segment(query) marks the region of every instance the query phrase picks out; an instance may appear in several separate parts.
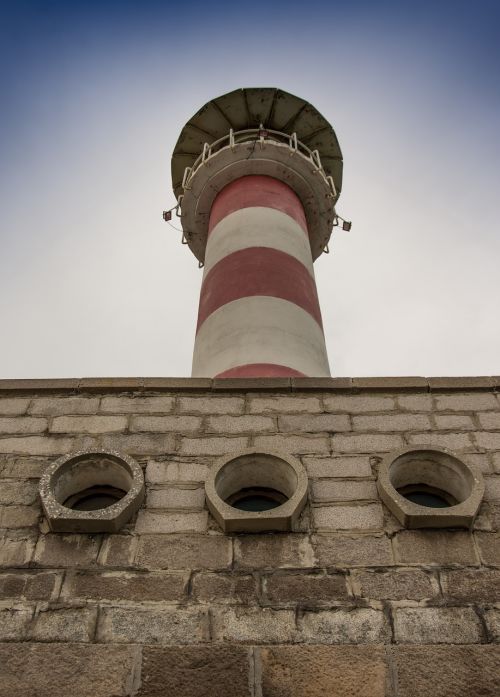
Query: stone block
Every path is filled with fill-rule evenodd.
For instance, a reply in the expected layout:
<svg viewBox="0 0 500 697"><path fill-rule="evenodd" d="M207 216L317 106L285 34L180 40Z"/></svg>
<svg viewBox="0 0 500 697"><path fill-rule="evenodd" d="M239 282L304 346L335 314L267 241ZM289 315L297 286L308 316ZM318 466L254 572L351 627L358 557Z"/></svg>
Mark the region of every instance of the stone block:
<svg viewBox="0 0 500 697"><path fill-rule="evenodd" d="M79 380L78 388L82 392L88 392L95 393L113 391L117 392L130 391L138 391L144 389L144 379L135 377L99 377L95 378L83 378Z"/></svg>
<svg viewBox="0 0 500 697"><path fill-rule="evenodd" d="M17 416L25 414L31 399L23 398L18 398L14 397L12 398L0 397L0 414L8 416Z"/></svg>
<svg viewBox="0 0 500 697"><path fill-rule="evenodd" d="M251 377L249 378L214 378L212 384L212 390L227 391L249 392L253 391L264 392L291 392L291 378L281 377Z"/></svg>
<svg viewBox="0 0 500 697"><path fill-rule="evenodd" d="M352 609L341 609L310 612L304 612L301 623L301 638L310 643L347 644L384 643L390 639L390 630L387 620L382 611L369 608L356 608Z"/></svg>
<svg viewBox="0 0 500 697"><path fill-rule="evenodd" d="M81 449L82 445L79 439L75 439L66 437L48 436L26 436L18 437L4 438L0 439L0 453L5 453L25 455L31 455L48 456L61 455L76 450Z"/></svg>
<svg viewBox="0 0 500 697"><path fill-rule="evenodd" d="M492 457L493 467L495 472L500 474L500 452L496 453L494 453L490 456Z"/></svg>
<svg viewBox="0 0 500 697"><path fill-rule="evenodd" d="M297 635L295 624L295 614L293 610L276 610L268 608L228 607L223 608L219 606L212 609L213 619L213 636L215 641L264 644L271 643L286 643L294 641Z"/></svg>
<svg viewBox="0 0 500 697"><path fill-rule="evenodd" d="M110 567L128 567L132 565L136 547L137 538L130 535L124 535L110 534L109 536L105 536L99 554L98 561L99 565Z"/></svg>
<svg viewBox="0 0 500 697"><path fill-rule="evenodd" d="M401 449L404 444L401 435L363 434L341 434L332 436L331 441L333 452L348 453L361 453L374 454L394 450Z"/></svg>
<svg viewBox="0 0 500 697"><path fill-rule="evenodd" d="M141 414L170 413L174 410L175 400L174 396L137 397L121 396L106 396L101 399L100 408L101 413L120 414Z"/></svg>
<svg viewBox="0 0 500 697"><path fill-rule="evenodd" d="M415 644L430 644L443 643L460 644L479 643L482 639L482 633L481 622L472 608L468 607L406 607L393 610L395 638L397 642Z"/></svg>
<svg viewBox="0 0 500 697"><path fill-rule="evenodd" d="M484 614L484 618L487 626L488 632L494 642L500 643L500 610L498 607L486 610Z"/></svg>
<svg viewBox="0 0 500 697"><path fill-rule="evenodd" d="M475 441L479 448L487 450L500 450L500 433L492 432L476 432L472 435Z"/></svg>
<svg viewBox="0 0 500 697"><path fill-rule="evenodd" d="M433 399L432 395L426 394L409 394L403 395L397 395L397 401L399 408L405 411L416 412L427 412L433 410Z"/></svg>
<svg viewBox="0 0 500 697"><path fill-rule="evenodd" d="M99 405L99 398L93 397L79 397L75 396L55 397L37 397L32 402L29 411L30 415L45 416L77 415L94 414L98 411Z"/></svg>
<svg viewBox="0 0 500 697"><path fill-rule="evenodd" d="M468 463L475 465L481 472L486 474L491 473L492 470L490 462L490 455L485 453L481 454L471 453L467 453L466 459Z"/></svg>
<svg viewBox="0 0 500 697"><path fill-rule="evenodd" d="M481 411L485 410L498 409L498 405L493 394L489 393L462 393L464 394L444 395L437 395L435 396L437 410L456 411Z"/></svg>
<svg viewBox="0 0 500 697"><path fill-rule="evenodd" d="M315 526L319 530L381 530L383 527L383 513L381 505L377 503L378 504L354 505L319 506L313 507L313 518Z"/></svg>
<svg viewBox="0 0 500 697"><path fill-rule="evenodd" d="M268 413L282 414L297 413L320 413L322 410L321 400L317 397L309 396L287 396L281 395L277 396L262 397L252 396L249 397L249 411L251 414Z"/></svg>
<svg viewBox="0 0 500 697"><path fill-rule="evenodd" d="M375 482L371 481L355 481L349 480L345 481L336 479L323 479L312 483L312 496L314 500L318 502L376 500L378 496Z"/></svg>
<svg viewBox="0 0 500 697"><path fill-rule="evenodd" d="M13 572L0 574L0 599L50 600L55 591L56 587L59 583L59 575L52 573L27 573L12 571Z"/></svg>
<svg viewBox="0 0 500 697"><path fill-rule="evenodd" d="M494 697L498 692L498 677L500 673L500 647L471 645L467 646L437 646L401 646L392 648L398 687L398 697Z"/></svg>
<svg viewBox="0 0 500 697"><path fill-rule="evenodd" d="M351 430L350 416L343 414L316 414L310 415L305 414L299 415L278 416L279 431L283 432L312 433L327 432L331 433L347 431Z"/></svg>
<svg viewBox="0 0 500 697"><path fill-rule="evenodd" d="M244 398L238 397L223 397L210 395L206 396L178 397L178 412L182 414L241 414L244 412L245 402Z"/></svg>
<svg viewBox="0 0 500 697"><path fill-rule="evenodd" d="M386 415L361 415L352 417L353 425L354 430L366 432L375 431L385 432L400 431L408 432L409 431L419 431L426 430L431 428L429 417L423 414L390 414Z"/></svg>
<svg viewBox="0 0 500 697"><path fill-rule="evenodd" d="M474 536L478 547L482 563L491 566L500 567L500 533L476 532Z"/></svg>
<svg viewBox="0 0 500 697"><path fill-rule="evenodd" d="M85 415L83 416L60 416L53 419L49 429L53 433L77 433L96 434L117 432L121 432L126 429L128 420L126 416L115 416L93 415L91 416Z"/></svg>
<svg viewBox="0 0 500 697"><path fill-rule="evenodd" d="M353 379L345 377L343 378L339 377L335 378L327 377L317 378L305 377L291 377L292 392L311 391L322 392L327 391L350 392L353 388Z"/></svg>
<svg viewBox="0 0 500 697"><path fill-rule="evenodd" d="M208 511L184 512L170 512L143 509L139 511L135 530L139 534L173 533L186 532L202 533L207 531L208 521Z"/></svg>
<svg viewBox="0 0 500 697"><path fill-rule="evenodd" d="M185 485L185 487L172 487L161 489L149 489L147 495L147 508L153 508L189 509L196 508L204 508L205 494L204 488Z"/></svg>
<svg viewBox="0 0 500 697"><path fill-rule="evenodd" d="M225 569L231 565L232 557L232 547L230 538L220 535L169 535L142 536L139 541L137 561L141 567L152 569Z"/></svg>
<svg viewBox="0 0 500 697"><path fill-rule="evenodd" d="M71 379L58 378L54 379L2 379L0 382L0 388L2 392L13 391L26 393L30 392L53 391L59 391L64 392L69 391L73 392L78 389L79 379Z"/></svg>
<svg viewBox="0 0 500 697"><path fill-rule="evenodd" d="M0 681L0 696L5 697L66 697L70 695L81 696L88 695L90 690L92 697L130 697L134 676L139 668L139 651L136 647L91 645L55 643L50 644L38 643L0 644L0 663L2 670Z"/></svg>
<svg viewBox="0 0 500 697"><path fill-rule="evenodd" d="M130 432L182 433L195 433L199 431L201 427L201 418L196 416L178 416L174 415L160 416L149 416L144 415L140 416L132 416L130 420Z"/></svg>
<svg viewBox="0 0 500 697"><path fill-rule="evenodd" d="M217 416L211 416L207 418L206 433L219 433L236 434L247 433L251 434L256 433L274 432L277 430L275 419L271 417L254 415L238 416L221 415Z"/></svg>
<svg viewBox="0 0 500 697"><path fill-rule="evenodd" d="M36 547L34 559L37 564L44 567L67 567L71 568L76 567L86 567L95 565L101 541L98 536L82 535L70 534L72 535L48 534L40 537Z"/></svg>
<svg viewBox="0 0 500 697"><path fill-rule="evenodd" d="M39 506L33 506L13 505L11 506L0 506L0 528L6 528L15 529L36 526L41 512Z"/></svg>
<svg viewBox="0 0 500 697"><path fill-rule="evenodd" d="M455 564L464 565L476 565L477 561L472 536L469 532L461 531L442 531L438 530L420 531L403 530L397 533L393 539L395 556L397 561L404 564L443 565Z"/></svg>
<svg viewBox="0 0 500 697"><path fill-rule="evenodd" d="M500 476L488 476L484 478L485 486L485 500L496 501L500 500Z"/></svg>
<svg viewBox="0 0 500 697"><path fill-rule="evenodd" d="M6 534L0 538L0 567L22 567L28 565L32 557L36 539L35 537L22 537L18 536L14 533L10 534Z"/></svg>
<svg viewBox="0 0 500 697"><path fill-rule="evenodd" d="M57 641L80 642L88 642L92 641L94 634L97 615L97 608L48 608L38 613L36 617L34 626L30 632L31 638L36 641L43 641L52 642Z"/></svg>
<svg viewBox="0 0 500 697"><path fill-rule="evenodd" d="M369 535L351 536L317 535L313 537L313 544L320 567L335 567L339 568L354 567L389 566L393 564L393 559L391 545L389 538L385 536L373 536Z"/></svg>
<svg viewBox="0 0 500 697"><path fill-rule="evenodd" d="M310 478L341 477L349 478L358 477L370 477L372 473L368 456L347 456L343 457L304 457L303 462Z"/></svg>
<svg viewBox="0 0 500 697"><path fill-rule="evenodd" d="M500 602L500 570L486 569L476 569L445 570L441 572L441 583L443 590L443 595L449 598L467 603L476 602L482 602L489 603Z"/></svg>
<svg viewBox="0 0 500 697"><path fill-rule="evenodd" d="M37 483L33 481L8 480L4 480L0 488L0 504L11 504L30 505L38 500L38 496Z"/></svg>
<svg viewBox="0 0 500 697"><path fill-rule="evenodd" d="M234 541L235 551L235 563L238 568L250 569L259 568L306 568L315 566L313 550L309 539L306 535L296 534L273 534L271 535L248 535L236 537Z"/></svg>
<svg viewBox="0 0 500 697"><path fill-rule="evenodd" d="M375 646L331 646L314 645L310 646L287 646L265 647L260 650L262 677L262 696L269 697L385 697L386 693L385 689L387 677L384 648Z"/></svg>
<svg viewBox="0 0 500 697"><path fill-rule="evenodd" d="M179 453L186 455L198 455L202 456L223 455L235 451L243 450L248 447L249 437L236 437L228 438L222 437L200 438L187 438L182 438Z"/></svg>
<svg viewBox="0 0 500 697"><path fill-rule="evenodd" d="M159 644L194 644L207 641L209 637L208 617L207 612L196 607L188 608L180 608L164 607L156 609L144 609L140 607L103 607L100 612L97 637L99 642L124 643Z"/></svg>
<svg viewBox="0 0 500 697"><path fill-rule="evenodd" d="M47 428L47 419L42 418L27 417L8 417L0 418L0 434L34 434L43 433Z"/></svg>
<svg viewBox="0 0 500 697"><path fill-rule="evenodd" d="M167 695L176 695L180 697L251 697L251 679L249 675L249 650L239 646L201 646L193 647L186 646L182 647L144 647L143 654L141 684L136 697L167 697Z"/></svg>
<svg viewBox="0 0 500 697"><path fill-rule="evenodd" d="M436 580L425 571L411 570L371 571L364 571L354 572L352 579L355 595L368 599L383 600L418 600L431 599L439 595L439 586Z"/></svg>
<svg viewBox="0 0 500 697"><path fill-rule="evenodd" d="M44 470L48 467L52 460L49 458L41 458L30 456L26 457L12 457L6 462L1 469L0 476L3 478L17 478L21 479L36 478L40 478Z"/></svg>
<svg viewBox="0 0 500 697"><path fill-rule="evenodd" d="M161 462L149 461L146 470L146 481L155 484L160 484L170 482L204 482L206 478L208 470L207 465L196 462L190 462L188 460L179 462Z"/></svg>
<svg viewBox="0 0 500 697"><path fill-rule="evenodd" d="M491 390L495 385L495 380L493 377L485 376L467 376L465 377L433 377L429 378L429 386L431 390L459 390L463 391L468 390Z"/></svg>
<svg viewBox="0 0 500 697"><path fill-rule="evenodd" d="M173 573L116 571L100 573L93 573L88 572L68 572L61 594L66 600L74 599L95 600L112 600L139 602L161 601L166 602L180 602L185 599L188 575L184 573Z"/></svg>
<svg viewBox="0 0 500 697"><path fill-rule="evenodd" d="M308 607L319 605L330 605L348 598L345 575L339 574L328 574L322 573L306 574L275 573L264 577L264 594L268 602L274 605L294 606L298 605Z"/></svg>
<svg viewBox="0 0 500 697"><path fill-rule="evenodd" d="M423 391L427 391L429 386L429 379L424 377L416 376L406 376L402 377L392 376L387 377L371 377L353 378L353 384L354 388L358 388L366 390L389 391L393 390L400 391L407 390L412 391L416 390Z"/></svg>
<svg viewBox="0 0 500 697"><path fill-rule="evenodd" d="M446 448L456 452L460 451L474 449L469 435L465 433L444 433L428 432L426 433L416 433L408 435L408 443L411 445L424 445L432 447Z"/></svg>
<svg viewBox="0 0 500 697"><path fill-rule="evenodd" d="M0 641L21 641L26 637L28 626L31 621L33 614L33 608L13 607L15 608L6 608L0 609ZM1 679L1 670L0 672L0 681ZM2 694L0 690L0 695Z"/></svg>
<svg viewBox="0 0 500 697"><path fill-rule="evenodd" d="M209 378L182 378L144 378L144 389L151 391L170 391L175 392L180 391L185 392L196 391L207 391L211 389L213 381Z"/></svg>
<svg viewBox="0 0 500 697"><path fill-rule="evenodd" d="M490 531L500 531L500 502L492 502L487 505L483 504L484 512L484 516L490 521L490 525L483 529ZM482 512L480 511L480 517Z"/></svg>
<svg viewBox="0 0 500 697"><path fill-rule="evenodd" d="M500 412L493 412L479 413L478 416L479 422L482 428L486 430L500 430Z"/></svg>
<svg viewBox="0 0 500 697"><path fill-rule="evenodd" d="M206 603L235 603L247 605L256 603L257 596L256 581L251 575L245 574L227 574L202 572L195 575L192 582L192 593L194 598L199 601Z"/></svg>
<svg viewBox="0 0 500 697"><path fill-rule="evenodd" d="M282 451L289 454L330 454L330 445L328 436L311 436L289 435L277 435L266 436L262 435L254 437L254 444L255 448L261 448L268 450Z"/></svg>
<svg viewBox="0 0 500 697"><path fill-rule="evenodd" d="M465 430L473 430L476 428L471 416L456 414L436 414L434 417L435 423L437 428L443 430L453 430L457 432Z"/></svg>
<svg viewBox="0 0 500 697"><path fill-rule="evenodd" d="M174 434L114 434L101 436L101 443L103 448L125 452L129 455L139 457L148 457L167 454L174 453L176 449L176 440Z"/></svg>
<svg viewBox="0 0 500 697"><path fill-rule="evenodd" d="M368 412L380 412L391 411L396 408L396 403L394 398L390 397L370 395L330 395L324 397L324 402L325 410L329 412L346 412L352 414Z"/></svg>

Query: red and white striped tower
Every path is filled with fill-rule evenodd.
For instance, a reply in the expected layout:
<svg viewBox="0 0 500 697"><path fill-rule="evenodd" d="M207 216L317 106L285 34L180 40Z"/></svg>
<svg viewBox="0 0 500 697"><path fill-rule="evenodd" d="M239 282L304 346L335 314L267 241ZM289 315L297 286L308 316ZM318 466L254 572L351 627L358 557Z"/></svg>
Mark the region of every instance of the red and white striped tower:
<svg viewBox="0 0 500 697"><path fill-rule="evenodd" d="M312 261L326 248L336 217L334 206L341 187L342 157L333 129L311 105L289 94L270 88L236 91L208 103L184 128L174 151L172 166L175 193L178 197L185 240L204 267L193 361L193 376L220 377L325 376L330 374Z"/></svg>

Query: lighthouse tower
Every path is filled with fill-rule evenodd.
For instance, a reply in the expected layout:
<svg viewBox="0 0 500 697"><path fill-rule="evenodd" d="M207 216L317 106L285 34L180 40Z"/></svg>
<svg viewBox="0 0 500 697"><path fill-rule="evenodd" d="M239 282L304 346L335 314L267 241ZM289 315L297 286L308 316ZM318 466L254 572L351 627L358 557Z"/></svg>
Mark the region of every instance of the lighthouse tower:
<svg viewBox="0 0 500 697"><path fill-rule="evenodd" d="M300 98L274 88L253 88L237 90L208 102L183 128L173 153L172 164L173 189L178 201L183 231L183 242L187 243L203 268L203 273L192 372L192 377L252 377L299 376L328 377L330 373L313 267L313 262L327 247L333 226L337 223L335 205L340 193L342 178L342 155L333 129L315 108Z"/></svg>

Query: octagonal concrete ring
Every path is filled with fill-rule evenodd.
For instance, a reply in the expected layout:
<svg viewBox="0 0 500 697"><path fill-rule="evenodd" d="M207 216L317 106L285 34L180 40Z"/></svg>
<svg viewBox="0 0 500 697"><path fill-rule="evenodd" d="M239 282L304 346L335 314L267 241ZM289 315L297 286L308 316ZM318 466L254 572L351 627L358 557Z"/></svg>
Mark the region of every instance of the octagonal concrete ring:
<svg viewBox="0 0 500 697"><path fill-rule="evenodd" d="M207 505L213 516L225 532L244 532L289 531L297 519L307 499L308 478L305 469L297 459L277 451L264 451L256 449L249 449L227 455L217 462L210 471L205 484ZM274 490L282 494L286 501L271 510L259 511L245 511L228 504L227 500L242 490L249 489L254 487L262 487Z"/></svg>
<svg viewBox="0 0 500 697"><path fill-rule="evenodd" d="M39 491L43 507L50 529L55 532L82 532L86 533L109 532L117 532L134 514L140 507L144 498L144 476L141 468L135 460L119 452L109 450L89 449L67 454L51 464L41 477ZM113 504L96 510L75 510L63 504L71 498L90 487L114 487L127 493Z"/></svg>
<svg viewBox="0 0 500 697"><path fill-rule="evenodd" d="M408 528L472 527L484 494L484 481L481 473L475 465L467 463L445 448L429 448L421 447L408 447L388 454L380 464L377 486L381 499L401 523ZM409 500L397 490L416 485L422 485L443 492L451 498L456 504L441 508L420 505Z"/></svg>

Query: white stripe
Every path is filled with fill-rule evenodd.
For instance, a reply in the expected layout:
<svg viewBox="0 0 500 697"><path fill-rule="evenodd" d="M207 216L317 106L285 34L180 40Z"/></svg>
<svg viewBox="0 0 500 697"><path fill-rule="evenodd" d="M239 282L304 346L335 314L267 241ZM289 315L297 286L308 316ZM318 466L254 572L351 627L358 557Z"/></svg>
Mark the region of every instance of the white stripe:
<svg viewBox="0 0 500 697"><path fill-rule="evenodd" d="M257 246L273 248L285 252L300 261L314 278L312 257L309 240L302 227L291 217L281 211L267 207L249 207L234 212L226 216L214 227L209 236L206 249L204 275L219 261L235 251Z"/></svg>
<svg viewBox="0 0 500 697"><path fill-rule="evenodd" d="M295 304L282 299L266 296L254 296L233 301L220 307L205 320L196 337L193 358L192 377L213 377L222 372L238 366L256 363L268 363L287 366L313 377L326 377L330 376L324 336L321 328L311 315Z"/></svg>

